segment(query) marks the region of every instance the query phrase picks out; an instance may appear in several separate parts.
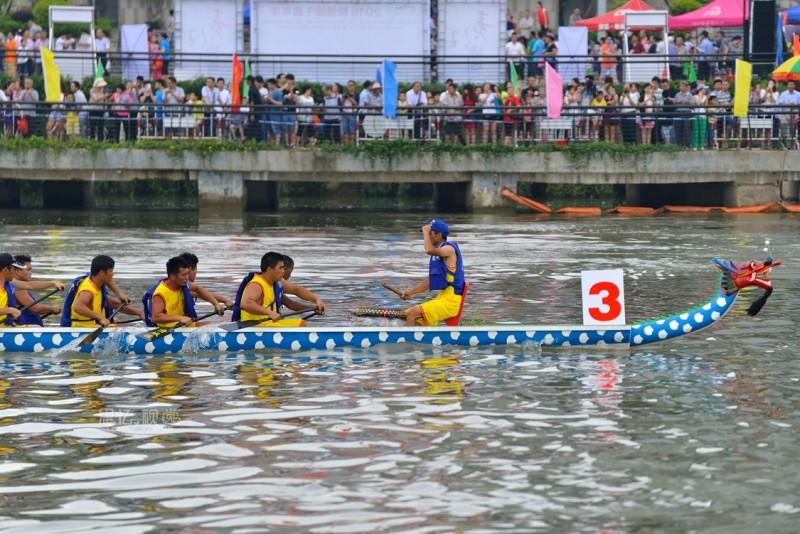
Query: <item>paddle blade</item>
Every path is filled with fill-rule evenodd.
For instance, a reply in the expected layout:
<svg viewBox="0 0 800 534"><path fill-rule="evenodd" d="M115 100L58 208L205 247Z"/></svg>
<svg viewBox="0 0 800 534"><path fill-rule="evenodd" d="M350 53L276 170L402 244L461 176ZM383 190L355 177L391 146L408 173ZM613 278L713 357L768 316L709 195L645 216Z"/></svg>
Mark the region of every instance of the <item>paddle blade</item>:
<svg viewBox="0 0 800 534"><path fill-rule="evenodd" d="M749 306L747 310L747 314L752 317L756 316L761 310L764 306L774 290L770 289L765 291L762 295Z"/></svg>
<svg viewBox="0 0 800 534"><path fill-rule="evenodd" d="M99 336L103 331L104 327L100 326L84 338L79 344L81 347L89 345L93 343Z"/></svg>
<svg viewBox="0 0 800 534"><path fill-rule="evenodd" d="M139 334L140 335L135 336L146 341L151 341L162 338L171 333L172 329L166 328L158 328L153 330Z"/></svg>

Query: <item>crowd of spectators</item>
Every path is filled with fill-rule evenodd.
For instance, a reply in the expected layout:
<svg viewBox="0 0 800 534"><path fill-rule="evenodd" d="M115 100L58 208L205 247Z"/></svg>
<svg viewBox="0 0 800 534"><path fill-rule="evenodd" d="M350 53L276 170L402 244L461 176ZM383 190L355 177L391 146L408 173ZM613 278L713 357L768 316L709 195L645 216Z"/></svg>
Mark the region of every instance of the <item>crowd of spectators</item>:
<svg viewBox="0 0 800 534"><path fill-rule="evenodd" d="M13 81L0 93L0 105L4 111L3 131L7 135L38 135L61 139L82 137L115 142L133 141L141 137L170 137L250 139L289 147L314 145L318 142L352 144L367 138L405 138L423 141L443 141L470 144L513 144L550 142L562 139L570 141L602 141L630 144L675 144L701 150L735 139L747 120L733 118L731 82L725 77L691 83L685 80L675 83L656 77L648 84L617 84L611 75L597 81L593 74L569 81L564 90L558 138L552 132L554 121L547 121L544 78L530 75L515 88L512 83L459 84L447 79L444 91L426 90L419 81L398 94L397 119L389 122L382 117L383 99L381 84L374 81L335 83L318 87L297 83L293 74L280 74L273 78L251 76L243 83L241 105L234 106L229 79L208 77L201 89L183 89L172 76L147 81L142 77L110 87L105 78L96 79L87 94L76 80L70 83L62 103L45 105L30 76ZM793 146L797 138L800 95L792 80L780 89L774 81L753 86L749 96L752 117L771 119L768 144Z"/></svg>
<svg viewBox="0 0 800 534"><path fill-rule="evenodd" d="M646 61L650 55L653 64L663 64L671 80L688 79L710 80L715 76L728 77L734 74L735 60L743 58L743 44L741 35L736 34L728 38L724 31L718 31L712 38L707 30L700 32L697 45L688 36L677 33L668 36L665 41L662 32L650 32L642 30L624 35L620 32L600 32L590 41L585 57L571 57L568 61L586 63L596 77L611 77L616 83L622 79L622 70L625 59L622 39L627 39L628 57L639 62ZM514 24L509 32L505 48L505 59L514 65L519 75L541 75L546 62L556 68L558 64L558 36L546 27L534 30L526 23L524 15L519 24ZM571 19L580 20L580 10L576 9ZM665 71L662 77L668 77Z"/></svg>
<svg viewBox="0 0 800 534"><path fill-rule="evenodd" d="M170 73L172 51L170 30L148 32L150 76L109 85L109 61L113 48L103 30L96 30L96 59L106 73L87 88L74 81L64 88L64 101L45 106L30 76L41 73L40 50L45 34L32 20L23 31L0 38L5 60L1 65L12 80L0 92L4 135L37 135L60 139L83 137L114 142L173 137L247 139L287 146L309 146L321 142L352 144L367 138L400 138L473 144L553 142L558 140L677 144L700 150L736 139L743 121L733 118L731 85L733 60L741 55L741 39L737 34L728 41L720 31L713 40L703 31L698 46L676 34L664 42L659 35L642 31L625 36L631 54L667 54L669 62L662 75L645 84L621 83L621 35L604 33L590 46L588 75L570 80L563 91L563 117L556 128L546 117L544 63L558 67L558 42L548 27L548 14L540 2L535 11L523 11L517 21L507 13L506 83L461 84L449 79L439 91L417 81L398 93L397 121L382 120L383 96L379 81L333 83L317 87L296 80L292 74L279 74L274 77L249 76L240 90L241 104L233 105L233 89L225 78L207 78L202 88L184 89ZM780 88L773 82L753 86L749 99L755 116L772 121L767 136L771 146L796 145L800 94L791 82ZM91 46L88 34L77 39L64 32L55 42L55 50L81 50ZM570 16L570 25L582 19L579 8ZM510 80L518 77L522 81L515 87Z"/></svg>

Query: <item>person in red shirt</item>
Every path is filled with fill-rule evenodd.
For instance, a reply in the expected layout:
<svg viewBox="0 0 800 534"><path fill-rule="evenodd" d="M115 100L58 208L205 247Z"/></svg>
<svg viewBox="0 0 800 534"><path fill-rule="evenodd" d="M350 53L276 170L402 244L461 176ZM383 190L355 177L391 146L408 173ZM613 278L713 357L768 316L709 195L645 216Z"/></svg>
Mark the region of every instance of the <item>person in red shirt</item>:
<svg viewBox="0 0 800 534"><path fill-rule="evenodd" d="M541 1L537 2L536 14L537 22L541 30L545 30L549 28L548 14Z"/></svg>
<svg viewBox="0 0 800 534"><path fill-rule="evenodd" d="M509 82L506 87L507 96L503 102L504 143L508 145L514 144L517 127L520 119L519 108L521 105L521 99L516 93L516 88Z"/></svg>
<svg viewBox="0 0 800 534"><path fill-rule="evenodd" d="M474 145L477 141L477 131L475 119L475 107L477 102L476 89L471 84L467 84L464 86L463 97L464 112L463 128L466 145Z"/></svg>

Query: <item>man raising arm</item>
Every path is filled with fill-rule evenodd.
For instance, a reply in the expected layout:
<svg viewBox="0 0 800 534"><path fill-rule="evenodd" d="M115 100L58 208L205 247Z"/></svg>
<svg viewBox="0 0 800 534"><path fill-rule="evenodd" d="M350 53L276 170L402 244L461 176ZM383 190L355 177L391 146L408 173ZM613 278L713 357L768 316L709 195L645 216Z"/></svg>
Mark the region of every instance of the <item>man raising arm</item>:
<svg viewBox="0 0 800 534"><path fill-rule="evenodd" d="M422 227L425 253L430 257L428 278L416 286L402 294L402 298L407 300L414 295L433 290L438 292L434 298L419 305L408 308L405 312L407 326L414 326L420 324L427 326L435 326L441 321L457 316L461 308L465 283L463 264L460 248L455 242L447 241L449 229L445 222L435 218L430 224Z"/></svg>

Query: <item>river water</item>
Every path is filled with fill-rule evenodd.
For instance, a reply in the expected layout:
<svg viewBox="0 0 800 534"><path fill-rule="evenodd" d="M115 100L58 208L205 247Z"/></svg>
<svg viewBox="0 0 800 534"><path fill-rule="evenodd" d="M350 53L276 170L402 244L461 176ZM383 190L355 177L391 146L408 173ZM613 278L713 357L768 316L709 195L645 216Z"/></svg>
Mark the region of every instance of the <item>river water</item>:
<svg viewBox="0 0 800 534"><path fill-rule="evenodd" d="M681 339L629 351L565 349L544 352L534 346L457 349L404 346L315 353L193 354L165 357L66 354L0 355L0 532L59 532L98 529L119 533L174 530L357 532L637 531L796 532L800 512L798 310L800 239L797 216L548 219L510 215L451 215L452 237L462 245L471 286L466 322L579 323L580 270L624 267L629 323L682 310L710 298L717 276L708 263L712 255L741 261L763 256L764 239L771 239L774 254L786 263L773 273L777 289L760 316L750 319L738 308L714 328ZM398 305L377 283L383 277L404 288L426 273L417 215L316 213L245 216L132 213L0 212L2 249L34 255L36 276L65 280L86 270L93 254L108 253L117 259L117 282L134 296L160 277L166 257L189 249L200 256L200 281L213 290L233 293L241 274L256 267L264 250L279 250L296 258L295 280L318 292L330 306L329 314L313 324L348 324L351 307L367 304Z"/></svg>

